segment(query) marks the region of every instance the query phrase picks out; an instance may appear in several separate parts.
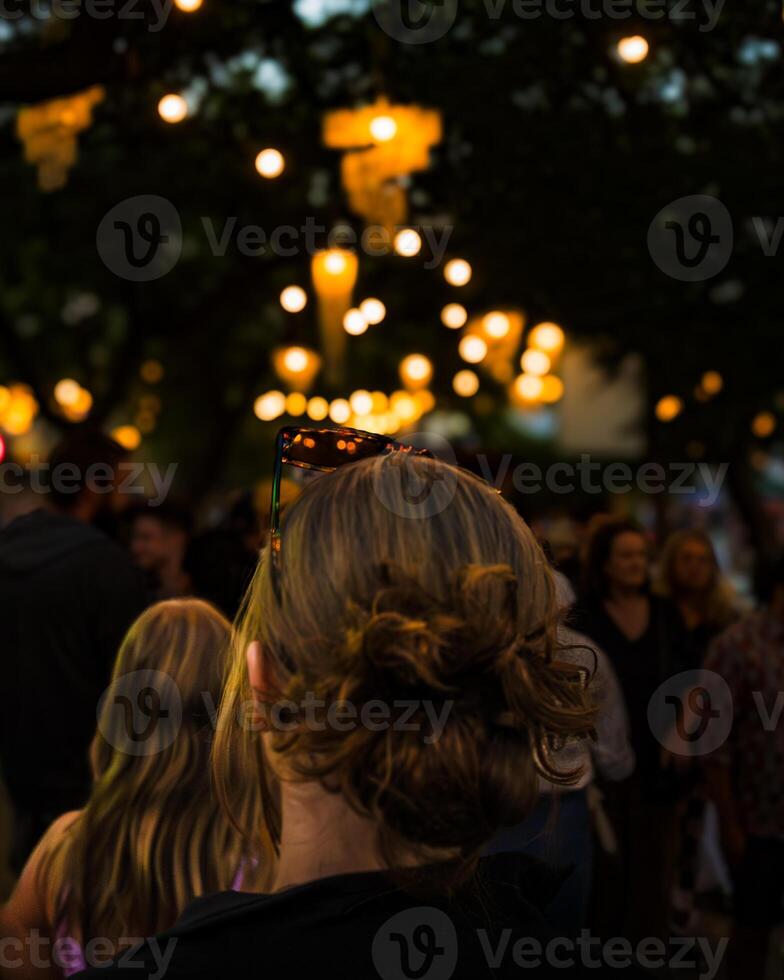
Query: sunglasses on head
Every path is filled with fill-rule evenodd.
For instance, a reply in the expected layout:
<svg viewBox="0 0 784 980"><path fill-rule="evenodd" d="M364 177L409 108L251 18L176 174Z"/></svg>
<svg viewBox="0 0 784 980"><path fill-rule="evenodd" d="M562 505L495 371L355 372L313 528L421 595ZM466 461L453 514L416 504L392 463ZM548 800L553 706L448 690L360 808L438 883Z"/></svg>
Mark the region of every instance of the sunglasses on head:
<svg viewBox="0 0 784 980"><path fill-rule="evenodd" d="M271 501L270 524L270 556L273 585L276 595L280 598L281 537L280 525L282 472L284 464L306 469L328 473L334 471L340 467L364 459L398 453L433 458L430 451L403 444L385 436L347 427L327 428L283 427L277 434Z"/></svg>

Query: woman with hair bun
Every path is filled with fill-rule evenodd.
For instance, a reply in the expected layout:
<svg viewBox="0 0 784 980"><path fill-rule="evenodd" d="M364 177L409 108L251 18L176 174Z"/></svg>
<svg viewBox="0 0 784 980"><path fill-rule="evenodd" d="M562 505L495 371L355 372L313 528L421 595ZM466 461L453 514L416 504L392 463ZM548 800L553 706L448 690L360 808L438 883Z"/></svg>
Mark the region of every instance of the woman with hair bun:
<svg viewBox="0 0 784 980"><path fill-rule="evenodd" d="M261 894L222 894L195 902L168 935L178 939L166 977L304 976L328 969L343 977L506 977L520 974L512 949L519 938L540 948L541 972L548 972L543 946L551 935L538 909L558 883L548 868L520 854L479 860L483 848L502 826L521 822L536 800L538 775L569 784L580 772L559 772L554 758L564 741L592 736L594 720L582 670L558 661L557 608L549 567L529 528L493 489L473 476L434 459L389 450L351 463L313 481L286 510L279 538L264 552L235 630L232 659L212 761L219 798L247 837L247 853L269 852L267 881ZM247 822L238 803L249 783L256 787L265 818L261 826ZM149 943L136 957L152 974L155 953ZM408 490L413 486L429 488L429 507ZM349 449L367 437L354 432Z"/></svg>

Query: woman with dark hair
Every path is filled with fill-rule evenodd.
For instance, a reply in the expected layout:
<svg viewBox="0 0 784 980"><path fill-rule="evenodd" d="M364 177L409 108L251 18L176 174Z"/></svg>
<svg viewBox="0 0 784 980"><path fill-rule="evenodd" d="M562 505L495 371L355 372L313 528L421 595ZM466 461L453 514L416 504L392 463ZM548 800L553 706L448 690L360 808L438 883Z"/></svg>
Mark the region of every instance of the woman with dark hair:
<svg viewBox="0 0 784 980"><path fill-rule="evenodd" d="M375 437L342 429L335 446L321 430L293 430L291 452L311 453L317 467L335 469L309 484L288 509L263 555L235 630L231 666L217 724L213 765L218 797L248 838L248 854L266 847L264 893L217 895L193 904L168 936L177 940L166 977L306 976L327 971L345 977L449 976L471 980L519 976L519 938L528 956L549 933L537 909L550 889L543 866L519 854L479 860L482 850L501 826L520 822L535 806L538 774L568 784L579 778L577 771L562 772L556 760L558 744L593 733L594 711L586 696L584 671L560 662L556 600L548 564L528 527L491 487L462 470L388 444L384 454L368 458ZM142 971L126 964L134 978L152 972L155 940L136 952ZM265 817L258 823L241 803L246 788L253 787ZM331 450L344 451L348 464L337 468ZM119 964L94 976L109 977L125 969ZM541 952L537 976L551 973ZM426 502L410 486L430 488Z"/></svg>
<svg viewBox="0 0 784 980"><path fill-rule="evenodd" d="M679 792L675 770L664 763L663 747L649 721L649 703L661 684L689 666L687 634L679 612L668 599L651 594L649 545L643 530L630 520L607 520L596 527L589 539L584 570L584 592L572 615L570 624L601 647L612 662L626 700L637 767L633 776L608 794L609 809L616 825L625 867L617 911L622 917L625 935L636 937L666 934L670 874L666 868L673 849L674 804Z"/></svg>

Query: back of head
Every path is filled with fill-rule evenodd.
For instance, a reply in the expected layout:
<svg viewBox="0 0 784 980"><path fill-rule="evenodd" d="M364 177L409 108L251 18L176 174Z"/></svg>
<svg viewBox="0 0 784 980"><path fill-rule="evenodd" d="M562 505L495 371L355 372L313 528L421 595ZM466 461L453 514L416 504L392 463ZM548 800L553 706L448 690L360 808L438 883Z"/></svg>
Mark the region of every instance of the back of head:
<svg viewBox="0 0 784 980"><path fill-rule="evenodd" d="M118 467L127 457L126 451L109 436L91 427L80 427L64 437L49 455L49 478L53 504L65 513L73 511L86 494L93 493L101 500L110 497L110 491L119 486L122 477L118 473Z"/></svg>
<svg viewBox="0 0 784 980"><path fill-rule="evenodd" d="M536 768L559 778L548 762L554 741L590 732L593 716L574 668L554 664L556 607L551 575L539 545L520 517L494 490L473 475L432 459L395 454L350 464L312 483L285 512L282 531L277 589L267 548L246 599L221 716L229 719L252 694L245 676L244 653L247 643L259 640L279 682L269 701L288 703L286 724L271 732L273 768L287 778L320 781L377 824L380 851L390 865L403 854L457 856L465 869L499 827L523 820L536 796ZM250 773L249 762L258 751L258 735L228 723L220 726L213 757L219 789L229 808L238 772ZM328 706L341 702L353 707L354 724L330 724ZM324 704L327 724L302 718L302 704ZM273 841L278 828L268 792L268 818Z"/></svg>
<svg viewBox="0 0 784 980"><path fill-rule="evenodd" d="M45 867L46 886L63 921L85 940L98 935L110 938L150 935L169 927L192 897L229 887L243 856L241 840L215 805L210 790L209 765L213 720L220 700L231 626L214 608L199 600L185 599L162 602L144 612L130 629L120 649L111 681L99 705L98 726L91 750L94 786L80 819L69 830Z"/></svg>

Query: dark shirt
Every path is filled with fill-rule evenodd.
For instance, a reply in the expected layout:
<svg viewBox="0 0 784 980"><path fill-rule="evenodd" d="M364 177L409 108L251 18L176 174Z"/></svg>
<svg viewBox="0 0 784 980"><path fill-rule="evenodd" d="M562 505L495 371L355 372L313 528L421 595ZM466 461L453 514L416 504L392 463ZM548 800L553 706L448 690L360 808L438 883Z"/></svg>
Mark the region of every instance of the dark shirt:
<svg viewBox="0 0 784 980"><path fill-rule="evenodd" d="M118 648L127 628L145 606L144 590L124 551L96 528L62 515L40 510L15 519L0 532L0 620L3 642L3 665L0 682L3 709L0 715L0 765L11 796L19 811L45 810L48 817L82 805L90 784L87 750L95 729L97 701L108 682Z"/></svg>
<svg viewBox="0 0 784 980"><path fill-rule="evenodd" d="M640 637L632 640L625 635L607 611L602 600L590 600L578 603L570 615L569 625L588 636L606 653L614 668L623 692L630 720L631 741L637 757L637 770L641 778L652 786L659 776L661 748L648 722L648 706L652 695L663 681L690 667L688 634L678 609L668 600L650 595L650 614L647 628Z"/></svg>
<svg viewBox="0 0 784 980"><path fill-rule="evenodd" d="M563 977L563 966L547 965L547 946L554 938L538 909L559 887L561 876L535 859L519 854L504 854L482 860L477 885L453 900L411 895L382 871L328 877L274 894L221 893L194 901L172 929L107 967L89 969L79 976L96 979L122 975L141 980L161 972L160 958L168 952L171 958L165 967L166 980L277 977L333 976L346 978L451 977L461 980L519 978L522 967L514 958L515 943L525 938L530 970L535 965L537 944L542 965L534 970L536 976ZM552 954L553 959L568 957L568 952L559 947Z"/></svg>

